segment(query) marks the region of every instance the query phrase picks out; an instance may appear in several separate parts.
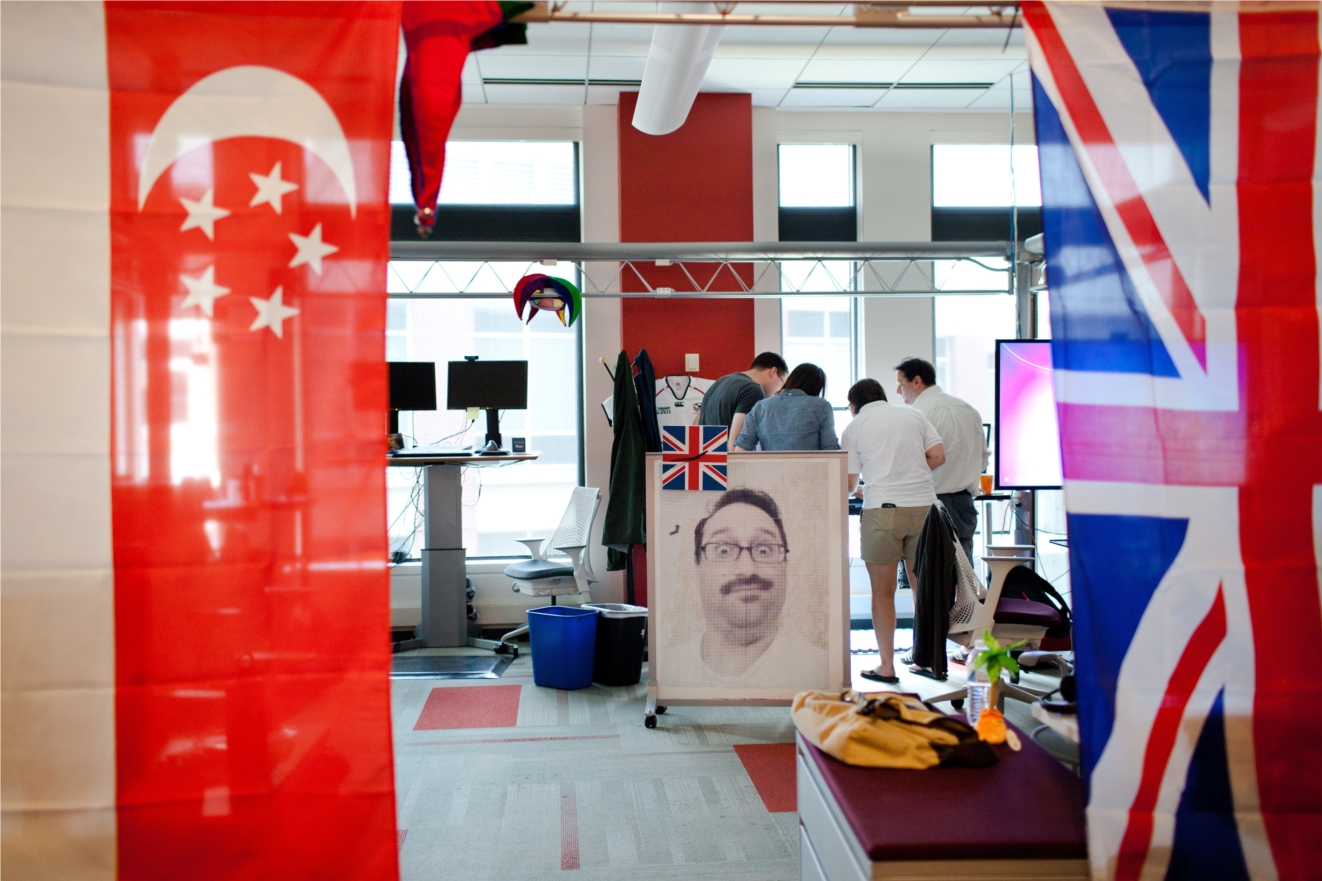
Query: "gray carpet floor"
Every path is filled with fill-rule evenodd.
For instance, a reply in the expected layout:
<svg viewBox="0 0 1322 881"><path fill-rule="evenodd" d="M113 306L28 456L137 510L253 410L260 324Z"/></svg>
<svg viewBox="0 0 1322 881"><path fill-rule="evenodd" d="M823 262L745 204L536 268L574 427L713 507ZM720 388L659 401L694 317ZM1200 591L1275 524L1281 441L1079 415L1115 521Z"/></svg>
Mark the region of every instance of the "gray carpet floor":
<svg viewBox="0 0 1322 881"><path fill-rule="evenodd" d="M735 745L791 742L794 734L788 708L674 707L654 730L643 727L645 685L617 688L597 686L571 692L535 687L527 649L497 680L470 681L406 679L392 681L397 799L401 876L404 881L566 879L798 879L798 814L769 813L734 749ZM517 685L517 722L511 727L414 730L433 688L481 688ZM931 696L951 688L902 671L900 690ZM879 689L856 674L877 664L875 653L850 656L858 690ZM1007 717L1023 731L1034 727L1027 705L1008 701ZM1054 687L1055 678L1034 674L1024 677L1029 687ZM953 667L951 687L962 676L962 667Z"/></svg>

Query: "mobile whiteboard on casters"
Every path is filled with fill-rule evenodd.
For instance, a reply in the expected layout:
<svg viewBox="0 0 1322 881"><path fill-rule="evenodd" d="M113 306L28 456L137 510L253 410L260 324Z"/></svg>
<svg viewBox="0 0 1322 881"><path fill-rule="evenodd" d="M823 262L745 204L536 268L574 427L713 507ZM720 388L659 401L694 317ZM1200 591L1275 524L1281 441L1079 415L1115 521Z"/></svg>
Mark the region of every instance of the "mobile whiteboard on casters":
<svg viewBox="0 0 1322 881"><path fill-rule="evenodd" d="M662 490L660 453L647 455L649 655L649 720L656 705L727 704L786 705L801 690L839 690L849 683L848 627L847 458L844 452L733 453L728 459L728 488L723 491Z"/></svg>

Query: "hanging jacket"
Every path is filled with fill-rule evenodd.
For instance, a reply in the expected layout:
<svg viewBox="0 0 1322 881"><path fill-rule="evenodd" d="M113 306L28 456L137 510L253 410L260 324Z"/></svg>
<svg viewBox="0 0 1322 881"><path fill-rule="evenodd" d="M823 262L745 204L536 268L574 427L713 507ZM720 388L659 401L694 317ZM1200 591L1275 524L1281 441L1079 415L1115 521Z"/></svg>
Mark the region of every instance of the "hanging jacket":
<svg viewBox="0 0 1322 881"><path fill-rule="evenodd" d="M660 430L656 412L656 381L654 369L646 350L642 348L633 363L639 371L634 378L640 411L642 433L647 452L661 452Z"/></svg>
<svg viewBox="0 0 1322 881"><path fill-rule="evenodd" d="M643 438L639 405L630 363L626 351L621 351L618 356L615 372L613 428L614 436L612 448L609 493L601 542L612 552L608 554L608 570L625 569L627 549L633 544L645 544L645 443Z"/></svg>
<svg viewBox="0 0 1322 881"><path fill-rule="evenodd" d="M948 670L945 644L950 625L950 616L958 581L958 565L954 547L956 539L955 529L943 505L939 501L930 507L918 544L914 571L916 583L913 587L914 617L913 664L929 668L939 678L944 678Z"/></svg>

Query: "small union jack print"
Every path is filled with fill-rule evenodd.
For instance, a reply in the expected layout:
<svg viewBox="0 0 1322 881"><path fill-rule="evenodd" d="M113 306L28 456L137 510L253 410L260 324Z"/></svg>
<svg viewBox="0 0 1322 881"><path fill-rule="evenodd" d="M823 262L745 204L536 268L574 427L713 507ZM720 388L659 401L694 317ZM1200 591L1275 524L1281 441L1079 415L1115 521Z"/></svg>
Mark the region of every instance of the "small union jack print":
<svg viewBox="0 0 1322 881"><path fill-rule="evenodd" d="M666 490L691 490L724 491L728 483L727 468L728 430L718 426L662 426L662 488Z"/></svg>

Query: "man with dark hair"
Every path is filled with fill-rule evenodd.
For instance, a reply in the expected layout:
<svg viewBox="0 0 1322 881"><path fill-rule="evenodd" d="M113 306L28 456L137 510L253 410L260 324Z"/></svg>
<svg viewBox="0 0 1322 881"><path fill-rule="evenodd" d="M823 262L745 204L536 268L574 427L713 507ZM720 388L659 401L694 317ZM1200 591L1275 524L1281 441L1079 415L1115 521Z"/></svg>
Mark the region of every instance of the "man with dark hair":
<svg viewBox="0 0 1322 881"><path fill-rule="evenodd" d="M781 356L773 352L763 352L756 357L748 370L723 376L711 385L704 396L698 424L703 425L723 426L729 429L729 445L732 449L747 415L758 402L777 393L782 387L789 372L787 364Z"/></svg>
<svg viewBox="0 0 1322 881"><path fill-rule="evenodd" d="M887 401L887 397L880 383L874 379L865 378L855 383L847 393L847 400L851 413L855 414L868 404L878 401Z"/></svg>
<svg viewBox="0 0 1322 881"><path fill-rule="evenodd" d="M972 540L977 522L977 514L973 499L979 489L979 477L986 468L989 457L981 416L976 409L963 400L946 393L936 384L934 367L923 359L909 358L897 365L897 391L909 405L926 415L941 437L946 453L946 463L933 471L936 493L954 522L959 541L971 561L973 554Z"/></svg>
<svg viewBox="0 0 1322 881"><path fill-rule="evenodd" d="M732 488L721 494L707 516L698 522L694 530L694 556L698 577L698 588L706 627L681 646L661 649L659 663L667 684L693 686L728 684L749 687L786 685L812 687L825 679L826 655L781 618L788 594L788 540L778 505L767 493L747 488Z"/></svg>
<svg viewBox="0 0 1322 881"><path fill-rule="evenodd" d="M895 595L899 562L904 562L912 583L918 541L929 509L936 500L932 472L946 460L941 437L924 414L915 409L890 405L876 380L864 379L852 386L847 396L854 417L841 434L841 446L848 454L849 486L858 495L860 475L864 480L864 507L860 518L861 548L871 584L873 624L880 653L879 667L859 673L865 678L887 683L899 682L894 670Z"/></svg>

